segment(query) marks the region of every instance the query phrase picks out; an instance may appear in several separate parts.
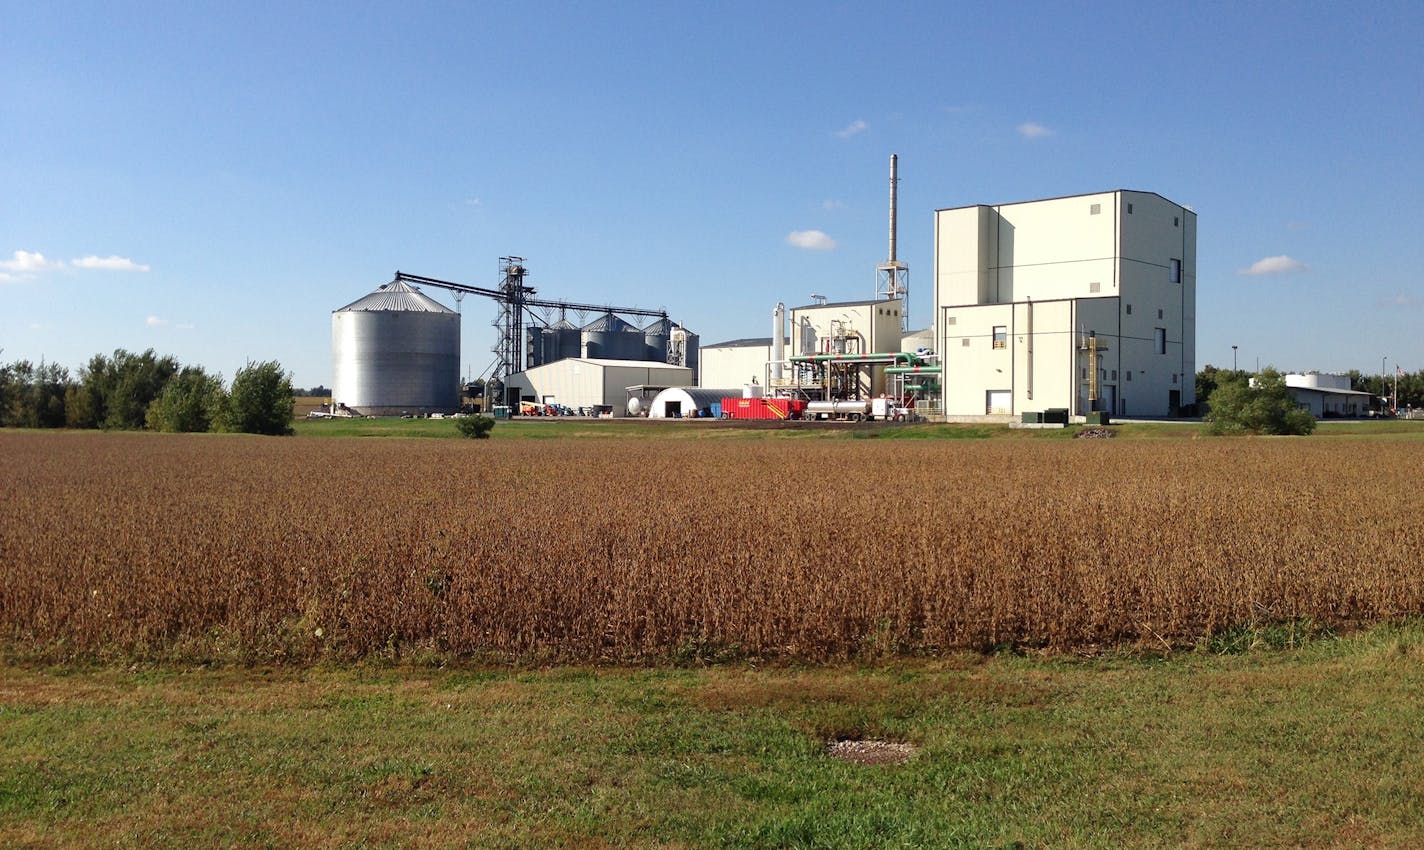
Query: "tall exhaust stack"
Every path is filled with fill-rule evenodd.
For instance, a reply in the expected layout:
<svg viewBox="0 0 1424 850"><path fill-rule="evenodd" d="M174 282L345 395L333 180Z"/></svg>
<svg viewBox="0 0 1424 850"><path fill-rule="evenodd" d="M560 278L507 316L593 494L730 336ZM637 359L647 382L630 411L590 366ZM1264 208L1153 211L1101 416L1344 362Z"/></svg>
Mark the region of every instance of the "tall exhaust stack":
<svg viewBox="0 0 1424 850"><path fill-rule="evenodd" d="M897 257L897 199L898 177L898 154L891 154L890 159L889 214L889 247L887 260L877 267L877 277L876 292L877 298L901 300L901 322L902 332L909 330L908 265L899 261Z"/></svg>
<svg viewBox="0 0 1424 850"><path fill-rule="evenodd" d="M897 183L898 155L893 153L890 157L889 213L889 240L888 263L892 265L896 262L897 210Z"/></svg>

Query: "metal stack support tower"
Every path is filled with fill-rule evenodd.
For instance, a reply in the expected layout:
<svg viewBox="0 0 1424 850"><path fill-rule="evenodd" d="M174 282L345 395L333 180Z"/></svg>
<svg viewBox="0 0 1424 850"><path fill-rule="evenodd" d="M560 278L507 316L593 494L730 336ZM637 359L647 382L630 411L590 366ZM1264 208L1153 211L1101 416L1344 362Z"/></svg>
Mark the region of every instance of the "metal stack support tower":
<svg viewBox="0 0 1424 850"><path fill-rule="evenodd" d="M877 267L876 298L903 298L901 317L902 332L909 330L908 265L897 259L897 209L898 155L893 153L890 158L889 217L889 242L888 259Z"/></svg>

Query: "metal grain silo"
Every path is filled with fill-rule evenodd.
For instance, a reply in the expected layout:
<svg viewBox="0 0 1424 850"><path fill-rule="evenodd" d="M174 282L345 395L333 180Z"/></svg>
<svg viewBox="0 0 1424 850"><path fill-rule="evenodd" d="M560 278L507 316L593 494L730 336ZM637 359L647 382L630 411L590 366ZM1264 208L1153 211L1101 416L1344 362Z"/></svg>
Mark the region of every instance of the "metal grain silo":
<svg viewBox="0 0 1424 850"><path fill-rule="evenodd" d="M582 356L581 333L579 328L566 320L561 320L548 326L544 331L546 363L564 359Z"/></svg>
<svg viewBox="0 0 1424 850"><path fill-rule="evenodd" d="M364 415L422 414L453 411L459 409L460 315L401 281L384 285L363 298L333 312L332 327L334 374L332 401Z"/></svg>
<svg viewBox="0 0 1424 850"><path fill-rule="evenodd" d="M647 351L643 359L655 362L664 363L668 362L668 345L671 332L674 325L667 318L660 318L643 328L644 341Z"/></svg>
<svg viewBox="0 0 1424 850"><path fill-rule="evenodd" d="M582 356L586 358L595 358L629 360L644 360L645 344L641 331L615 315L608 313L591 322L582 329Z"/></svg>

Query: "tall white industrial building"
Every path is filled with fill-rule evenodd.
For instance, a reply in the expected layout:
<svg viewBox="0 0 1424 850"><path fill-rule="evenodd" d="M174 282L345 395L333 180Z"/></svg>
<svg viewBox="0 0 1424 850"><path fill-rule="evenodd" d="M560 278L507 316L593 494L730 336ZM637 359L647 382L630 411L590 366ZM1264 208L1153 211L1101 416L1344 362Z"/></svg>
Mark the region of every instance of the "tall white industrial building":
<svg viewBox="0 0 1424 850"><path fill-rule="evenodd" d="M1195 400L1196 214L1150 191L1118 191L991 206L981 205L939 210L935 214L934 290L936 347L943 359L943 411L948 417L999 415L1067 408L1073 416L1099 411L1119 416L1174 417Z"/></svg>

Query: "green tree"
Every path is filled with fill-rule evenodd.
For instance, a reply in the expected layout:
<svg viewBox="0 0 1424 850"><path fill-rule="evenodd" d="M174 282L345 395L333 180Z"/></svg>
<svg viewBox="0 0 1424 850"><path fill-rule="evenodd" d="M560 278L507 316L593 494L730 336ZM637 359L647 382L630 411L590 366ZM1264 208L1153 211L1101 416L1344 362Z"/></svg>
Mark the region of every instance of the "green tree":
<svg viewBox="0 0 1424 850"><path fill-rule="evenodd" d="M484 439L489 438L490 434L496 423L492 417L480 415L476 416L463 417L456 420L456 427L463 437L467 438Z"/></svg>
<svg viewBox="0 0 1424 850"><path fill-rule="evenodd" d="M147 426L151 429L169 432L204 432L211 429L214 422L222 417L228 401L220 376L210 375L200 367L185 367L166 383L162 392L149 406L146 417Z"/></svg>
<svg viewBox="0 0 1424 850"><path fill-rule="evenodd" d="M1218 435L1263 434L1270 435L1304 435L1312 433L1316 424L1310 413L1298 406L1281 373L1269 366L1252 380L1243 375L1236 375L1220 381L1208 399L1210 411L1206 418L1208 433Z"/></svg>
<svg viewBox="0 0 1424 850"><path fill-rule="evenodd" d="M277 360L258 363L251 363L237 372L232 384L227 407L220 419L221 430L270 435L285 435L293 433L292 421L294 406L294 397L289 373L284 372Z"/></svg>
<svg viewBox="0 0 1424 850"><path fill-rule="evenodd" d="M63 405L66 422L70 427L87 428L141 429L145 427L148 408L162 392L166 384L179 370L179 363L170 356L158 357L151 348L138 355L119 348L111 357L96 354L80 371L80 383L74 391L65 395Z"/></svg>
<svg viewBox="0 0 1424 850"><path fill-rule="evenodd" d="M25 359L0 367L0 426L39 428L62 427L65 423L64 397L71 383L68 370L58 364L40 362L38 366Z"/></svg>

